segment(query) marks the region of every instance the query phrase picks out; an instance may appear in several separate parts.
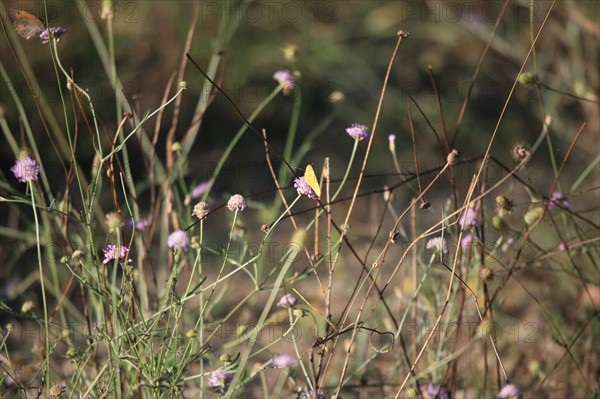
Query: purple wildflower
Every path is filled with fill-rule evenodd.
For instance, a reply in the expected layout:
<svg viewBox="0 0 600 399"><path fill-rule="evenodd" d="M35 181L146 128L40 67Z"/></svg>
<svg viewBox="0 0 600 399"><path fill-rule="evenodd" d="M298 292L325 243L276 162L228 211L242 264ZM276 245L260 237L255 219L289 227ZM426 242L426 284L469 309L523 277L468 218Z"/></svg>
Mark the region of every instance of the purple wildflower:
<svg viewBox="0 0 600 399"><path fill-rule="evenodd" d="M477 224L476 218L477 216L477 211L476 209L472 207L468 207L464 213L461 216L459 220L459 224L464 228L471 226L476 226Z"/></svg>
<svg viewBox="0 0 600 399"><path fill-rule="evenodd" d="M498 398L505 399L521 399L522 397L522 393L518 387L516 385L512 384L506 384L508 385L504 386L498 394Z"/></svg>
<svg viewBox="0 0 600 399"><path fill-rule="evenodd" d="M294 89L296 85L296 78L293 73L288 70L280 70L274 73L273 78L274 79L279 82L279 84L283 87L283 91L285 95L290 94Z"/></svg>
<svg viewBox="0 0 600 399"><path fill-rule="evenodd" d="M57 42L60 42L62 36L66 33L66 29L65 29L61 27L49 27L49 28L42 31L39 35L40 39L41 39L43 44L45 44L49 43L50 38L53 37L57 39Z"/></svg>
<svg viewBox="0 0 600 399"><path fill-rule="evenodd" d="M130 249L125 246L118 246L110 244L103 250L104 254L104 259L103 264L107 264L113 260L125 259Z"/></svg>
<svg viewBox="0 0 600 399"><path fill-rule="evenodd" d="M227 204L227 208L232 211L237 211L241 212L247 208L247 205L243 196L239 194L235 194L229 199Z"/></svg>
<svg viewBox="0 0 600 399"><path fill-rule="evenodd" d="M350 127L346 129L346 132L353 138L360 141L369 138L369 136L368 127L364 125L354 123L351 127Z"/></svg>
<svg viewBox="0 0 600 399"><path fill-rule="evenodd" d="M461 242L461 247L464 249L468 248L472 245L476 238L474 234L465 234L467 235L463 235Z"/></svg>
<svg viewBox="0 0 600 399"><path fill-rule="evenodd" d="M285 354L280 354L282 355L275 356L272 361L273 366L277 368L281 368L294 367L298 365L298 359L295 357L291 355Z"/></svg>
<svg viewBox="0 0 600 399"><path fill-rule="evenodd" d="M562 193L558 191L554 191L551 196L550 200L548 204L548 209L552 209L556 207L568 208L570 205L570 203L566 197Z"/></svg>
<svg viewBox="0 0 600 399"><path fill-rule="evenodd" d="M233 379L233 374L226 370L216 370L211 373L208 381L208 385L213 388L217 388L221 394L224 394L229 385Z"/></svg>
<svg viewBox="0 0 600 399"><path fill-rule="evenodd" d="M196 199L200 197L203 193L207 191L207 190L210 186L210 182L202 182L193 188L191 192L191 198Z"/></svg>
<svg viewBox="0 0 600 399"><path fill-rule="evenodd" d="M294 186L297 190L298 194L303 195L305 195L311 199L316 200L318 198L316 194L310 186L309 186L304 177L300 177L294 180Z"/></svg>
<svg viewBox="0 0 600 399"><path fill-rule="evenodd" d="M561 242L558 247L558 250L562 252L566 251L570 248L569 247L568 243L564 242Z"/></svg>
<svg viewBox="0 0 600 399"><path fill-rule="evenodd" d="M178 249L182 249L186 252L190 243L190 239L188 235L185 231L181 230L176 230L168 236L167 244L169 248Z"/></svg>
<svg viewBox="0 0 600 399"><path fill-rule="evenodd" d="M425 388L425 393L432 398L447 399L449 399L449 396L445 388L441 386L430 384L428 384Z"/></svg>
<svg viewBox="0 0 600 399"><path fill-rule="evenodd" d="M307 390L309 389L301 391L301 398L306 399L311 399L315 398L320 399L325 399L326 397L325 393L321 390L318 390L316 393L312 390Z"/></svg>
<svg viewBox="0 0 600 399"><path fill-rule="evenodd" d="M286 308L295 306L298 302L297 298L291 294L284 294L277 303L278 308L279 307Z"/></svg>
<svg viewBox="0 0 600 399"><path fill-rule="evenodd" d="M133 220L132 219L129 223L128 221L128 226L131 227L135 227L135 229L141 231L145 230L150 227L152 222L151 218L142 218L137 221Z"/></svg>
<svg viewBox="0 0 600 399"><path fill-rule="evenodd" d="M392 134L391 134L388 136L389 148L391 152L395 152L395 145L396 135Z"/></svg>
<svg viewBox="0 0 600 399"><path fill-rule="evenodd" d="M25 158L17 160L15 164L11 169L11 170L15 176L20 182L25 183L31 181L37 181L40 170L40 166L37 161L29 157L25 157Z"/></svg>

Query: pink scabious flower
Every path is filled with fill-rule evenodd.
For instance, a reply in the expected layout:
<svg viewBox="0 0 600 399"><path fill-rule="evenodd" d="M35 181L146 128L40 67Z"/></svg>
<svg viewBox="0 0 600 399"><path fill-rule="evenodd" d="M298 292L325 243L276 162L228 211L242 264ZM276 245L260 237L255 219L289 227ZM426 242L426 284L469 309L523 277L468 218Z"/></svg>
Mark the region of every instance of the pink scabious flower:
<svg viewBox="0 0 600 399"><path fill-rule="evenodd" d="M568 208L570 205L570 203L568 199L562 193L558 191L554 191L551 196L548 205L548 209L552 209L556 207Z"/></svg>
<svg viewBox="0 0 600 399"><path fill-rule="evenodd" d="M303 399L315 399L313 398L321 399L325 399L326 397L325 393L321 390L316 391L318 392L314 392L314 390L310 390L306 389L308 390L303 390L300 392L301 396L299 396Z"/></svg>
<svg viewBox="0 0 600 399"><path fill-rule="evenodd" d="M283 91L285 95L290 94L294 89L296 85L296 78L292 72L288 70L280 70L274 73L273 78L274 79L279 82L279 84L283 87Z"/></svg>
<svg viewBox="0 0 600 399"><path fill-rule="evenodd" d="M226 370L214 370L211 374L208 381L208 385L213 388L217 388L220 393L224 394L229 385L233 379L233 374Z"/></svg>
<svg viewBox="0 0 600 399"><path fill-rule="evenodd" d="M295 357L291 355L287 354L280 354L282 355L275 356L272 361L273 366L277 368L283 368L294 367L298 365L298 359Z"/></svg>
<svg viewBox="0 0 600 399"><path fill-rule="evenodd" d="M167 242L168 248L178 249L182 249L186 252L190 243L190 239L188 235L185 231L181 230L176 230L168 236Z"/></svg>
<svg viewBox="0 0 600 399"><path fill-rule="evenodd" d="M516 385L512 384L506 384L508 385L504 386L498 394L498 398L503 399L520 399L524 396L522 396L522 392L520 390Z"/></svg>
<svg viewBox="0 0 600 399"><path fill-rule="evenodd" d="M207 191L207 190L210 186L210 182L202 182L193 188L191 192L191 198L196 199L200 197L203 193Z"/></svg>
<svg viewBox="0 0 600 399"><path fill-rule="evenodd" d="M449 399L449 397L448 393L445 388L437 385L429 384L425 387L424 392L426 394L431 398L448 399Z"/></svg>
<svg viewBox="0 0 600 399"><path fill-rule="evenodd" d="M568 243L564 242L561 242L558 247L558 250L562 252L566 251L570 248L569 247Z"/></svg>
<svg viewBox="0 0 600 399"><path fill-rule="evenodd" d="M103 250L104 256L103 264L106 264L114 260L118 260L125 259L130 249L125 246L118 246L110 244Z"/></svg>
<svg viewBox="0 0 600 399"><path fill-rule="evenodd" d="M151 225L152 222L151 218L142 218L138 220L137 221L132 219L126 224L130 227L134 227L137 230L142 231L148 229Z"/></svg>
<svg viewBox="0 0 600 399"><path fill-rule="evenodd" d="M50 38L53 37L57 39L57 42L60 42L61 37L66 33L66 29L65 29L61 27L49 27L49 28L42 31L39 35L40 38L43 44L45 44L49 43Z"/></svg>
<svg viewBox="0 0 600 399"><path fill-rule="evenodd" d="M395 145L396 135L392 134L391 133L388 137L389 148L391 152L395 152Z"/></svg>
<svg viewBox="0 0 600 399"><path fill-rule="evenodd" d="M286 308L295 306L298 302L297 298L294 295L290 294L284 294L277 303L278 308L279 307Z"/></svg>
<svg viewBox="0 0 600 399"><path fill-rule="evenodd" d="M316 194L310 186L309 186L304 177L300 177L294 180L294 186L297 190L298 194L303 195L305 195L311 199L316 200L318 198Z"/></svg>
<svg viewBox="0 0 600 399"><path fill-rule="evenodd" d="M354 123L351 127L350 127L346 129L347 134L351 136L353 138L360 141L369 138L369 136L368 127L364 125Z"/></svg>
<svg viewBox="0 0 600 399"><path fill-rule="evenodd" d="M234 194L236 195L231 196L227 203L227 208L232 211L236 211L240 212L246 209L247 205L243 196L239 194Z"/></svg>
<svg viewBox="0 0 600 399"><path fill-rule="evenodd" d="M11 170L15 176L20 182L24 183L32 181L37 181L40 170L40 166L37 161L27 156L27 157L17 160L15 164L11 169Z"/></svg>
<svg viewBox="0 0 600 399"><path fill-rule="evenodd" d="M472 207L468 207L461 216L459 220L459 224L464 228L471 226L476 226L477 224L476 218L477 216L477 209L476 209Z"/></svg>
<svg viewBox="0 0 600 399"><path fill-rule="evenodd" d="M461 246L464 250L465 249L471 246L475 240L475 238L476 238L474 234L465 234L467 235L463 235L461 242Z"/></svg>

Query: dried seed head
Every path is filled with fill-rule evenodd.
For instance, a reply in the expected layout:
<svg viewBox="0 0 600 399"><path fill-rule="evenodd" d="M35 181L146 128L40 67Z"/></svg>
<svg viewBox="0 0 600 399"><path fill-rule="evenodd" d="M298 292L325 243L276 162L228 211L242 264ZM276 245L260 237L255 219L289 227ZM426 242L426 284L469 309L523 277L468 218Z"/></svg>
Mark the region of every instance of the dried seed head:
<svg viewBox="0 0 600 399"><path fill-rule="evenodd" d="M487 267L483 267L480 272L480 277L483 282L487 282L493 279L494 275L492 271L492 270Z"/></svg>
<svg viewBox="0 0 600 399"><path fill-rule="evenodd" d="M504 195L498 195L496 198L496 204L500 215L511 213L513 209L513 201L506 196Z"/></svg>
<svg viewBox="0 0 600 399"><path fill-rule="evenodd" d="M460 151L454 149L448 154L447 159L447 163L450 165L455 165L458 161L458 159L461 155Z"/></svg>
<svg viewBox="0 0 600 399"><path fill-rule="evenodd" d="M67 386L59 384L56 384L52 386L49 391L49 396L52 398L56 398L61 397L61 396L65 391Z"/></svg>
<svg viewBox="0 0 600 399"><path fill-rule="evenodd" d="M517 143L519 144L514 145L511 150L511 154L513 159L518 162L521 162L527 159L531 156L532 152L530 147L526 144L522 143Z"/></svg>

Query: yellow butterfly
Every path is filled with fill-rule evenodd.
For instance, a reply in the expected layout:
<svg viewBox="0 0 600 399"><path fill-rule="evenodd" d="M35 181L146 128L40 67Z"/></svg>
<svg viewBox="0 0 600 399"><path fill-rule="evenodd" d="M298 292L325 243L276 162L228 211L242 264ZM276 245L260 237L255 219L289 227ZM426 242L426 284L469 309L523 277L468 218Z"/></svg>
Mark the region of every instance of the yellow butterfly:
<svg viewBox="0 0 600 399"><path fill-rule="evenodd" d="M306 166L306 167L304 175L304 178L307 183L317 196L318 197L320 197L321 193L321 191L319 183L316 177L316 175L311 165L310 164Z"/></svg>

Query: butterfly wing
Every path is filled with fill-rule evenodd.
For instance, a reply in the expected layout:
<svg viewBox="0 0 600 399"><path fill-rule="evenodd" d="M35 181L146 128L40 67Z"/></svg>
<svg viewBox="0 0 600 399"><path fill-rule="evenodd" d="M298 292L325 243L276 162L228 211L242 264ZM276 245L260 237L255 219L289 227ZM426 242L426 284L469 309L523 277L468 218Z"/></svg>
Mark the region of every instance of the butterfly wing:
<svg viewBox="0 0 600 399"><path fill-rule="evenodd" d="M305 180L318 197L320 197L321 193L320 186L315 174L314 170L311 165L307 165L304 176Z"/></svg>
<svg viewBox="0 0 600 399"><path fill-rule="evenodd" d="M37 17L32 14L25 11L14 9L9 10L9 14L13 20L15 29L18 35L28 40L29 39L43 31L45 29L43 21Z"/></svg>

